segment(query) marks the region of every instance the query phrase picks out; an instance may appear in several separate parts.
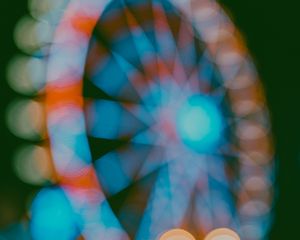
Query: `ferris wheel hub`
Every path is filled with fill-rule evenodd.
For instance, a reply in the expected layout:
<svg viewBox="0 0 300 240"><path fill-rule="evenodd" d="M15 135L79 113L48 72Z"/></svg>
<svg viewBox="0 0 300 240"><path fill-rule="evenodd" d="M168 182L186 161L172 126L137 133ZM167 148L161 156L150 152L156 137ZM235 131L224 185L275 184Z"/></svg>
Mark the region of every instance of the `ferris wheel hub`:
<svg viewBox="0 0 300 240"><path fill-rule="evenodd" d="M187 100L182 106L179 110L176 121L177 129L180 137L185 144L191 148L196 151L204 152L212 149L217 145L221 137L222 132L223 128L223 123L221 113L216 104L213 100L208 97L201 95L194 95L187 99Z"/></svg>

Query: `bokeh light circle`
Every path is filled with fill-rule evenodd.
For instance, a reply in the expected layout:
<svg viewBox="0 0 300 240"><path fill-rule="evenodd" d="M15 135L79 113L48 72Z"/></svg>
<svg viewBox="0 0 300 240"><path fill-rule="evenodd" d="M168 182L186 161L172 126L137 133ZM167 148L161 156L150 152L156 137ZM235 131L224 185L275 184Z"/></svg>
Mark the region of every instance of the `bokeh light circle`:
<svg viewBox="0 0 300 240"><path fill-rule="evenodd" d="M29 184L36 185L42 185L48 182L52 182L54 179L54 171L49 153L47 148L40 146L33 145L29 145L21 148L16 151L14 158L14 162L13 162L16 175L23 181Z"/></svg>
<svg viewBox="0 0 300 240"><path fill-rule="evenodd" d="M32 236L34 240L51 240L55 239L66 240L72 240L78 238L78 222L75 214L63 190L59 188L45 188L38 193L33 201L31 208L31 217L30 228Z"/></svg>
<svg viewBox="0 0 300 240"><path fill-rule="evenodd" d="M222 119L220 111L216 106L212 99L199 95L190 97L187 101L179 110L177 117L177 128L180 136L185 143L190 147L196 151L200 152L205 151L205 152L210 151L217 145L222 133L223 128L222 123Z"/></svg>
<svg viewBox="0 0 300 240"><path fill-rule="evenodd" d="M170 230L160 236L159 240L195 240L195 238L188 232L182 229L174 229Z"/></svg>
<svg viewBox="0 0 300 240"><path fill-rule="evenodd" d="M38 140L44 137L45 133L45 122L44 109L44 105L39 102L31 100L20 100L22 99L13 101L8 107L6 119L7 121L7 125L12 133L19 137L30 140Z"/></svg>
<svg viewBox="0 0 300 240"><path fill-rule="evenodd" d="M237 234L237 233L230 229L226 228L220 228L212 231L206 236L204 240L240 240L240 238Z"/></svg>
<svg viewBox="0 0 300 240"><path fill-rule="evenodd" d="M46 81L46 63L45 59L34 57L30 57L18 55L11 60L7 68L7 79L9 84L12 89L19 93L27 95L34 95L42 91L45 85Z"/></svg>
<svg viewBox="0 0 300 240"><path fill-rule="evenodd" d="M38 55L46 55L49 45L52 41L54 28L46 21L40 21L35 19L30 16L26 16L19 20L15 28L14 35L14 39L17 46L23 51L29 54Z"/></svg>

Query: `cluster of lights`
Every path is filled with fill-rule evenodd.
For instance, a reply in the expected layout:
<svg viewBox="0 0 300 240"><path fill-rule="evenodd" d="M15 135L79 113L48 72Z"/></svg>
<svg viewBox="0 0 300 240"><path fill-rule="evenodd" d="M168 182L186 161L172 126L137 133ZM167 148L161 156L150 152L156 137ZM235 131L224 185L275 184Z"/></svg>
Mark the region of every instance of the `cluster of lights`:
<svg viewBox="0 0 300 240"><path fill-rule="evenodd" d="M29 14L20 19L15 28L14 35L15 44L19 48L20 53L12 58L7 67L7 80L9 85L19 96L7 107L6 119L7 125L10 131L24 142L15 152L13 160L13 167L17 176L24 182L31 185L43 187L47 187L58 181L49 146L49 138L47 133L46 124L45 89L46 81L47 63L55 29L63 13L63 9L69 1L62 0L44 0L40 1L32 0L28 1ZM17 228L11 237L15 239L27 238L30 234L35 239L46 239L44 232L40 232L45 230L49 233L49 229L43 229L42 225L34 226L42 223L46 214L40 212L38 217L34 210L38 204L35 203L28 214L32 219L36 218L41 223L32 223L31 234L28 233L27 223L23 227L21 231ZM43 202L43 207L51 201L50 196L44 189L43 191L36 196L37 201ZM52 224L59 220L52 218L47 224ZM54 202L56 206L63 205L59 202ZM32 200L34 196L30 196L28 202ZM37 200L43 195L44 199ZM67 223L63 222L62 226Z"/></svg>
<svg viewBox="0 0 300 240"><path fill-rule="evenodd" d="M114 60L131 83L139 98L146 103L152 103L146 109L127 103L118 103L106 100L95 101L87 105L87 119L84 114L84 100L82 93L84 67L97 64L97 51L103 54L100 49L89 50L89 41L99 18L111 1L87 0L66 1L62 0L30 0L29 5L30 15L23 18L16 26L15 35L16 45L29 56L16 56L8 66L7 76L10 86L17 92L25 96L32 96L32 100L23 99L15 101L8 109L7 118L8 126L15 135L30 141L41 141L39 145L28 145L17 151L14 163L16 174L26 183L44 186L47 182L58 183L60 187L44 189L38 193L31 207L31 229L34 239L45 239L42 232L52 232L49 238L73 239L81 235L86 239L99 239L124 240L129 238L119 219L110 208L105 195L117 193L126 187L135 179L143 177L167 162L158 162L160 157L175 159L170 168L160 170L137 235L137 239L157 237L169 227L182 227L192 192L207 184L208 178L199 176L211 171L220 176L213 177L222 182L226 177L224 160L209 156L222 141L225 127L223 116L214 97L204 97L196 90L199 85L193 76L188 79L190 86L184 83L184 71L171 41L167 48L163 43L168 36L167 18L159 1L154 1L154 21L158 42L158 50L151 49L151 44L130 10L126 9L126 19L148 79L144 83L136 70L121 54L113 53ZM206 236L205 240L239 240L237 234L227 229L209 232L216 227L205 202L208 196L214 196L216 201L210 208L216 207L215 212L221 214L218 224L235 229L244 240L256 240L263 239L269 228L272 202L272 166L273 152L266 106L257 74L238 33L219 5L213 0L174 0L170 2L192 20L193 25L208 49L205 53L220 72L223 82L219 90L229 98L230 108L234 116L229 124L235 131L237 144L228 144L238 161L239 177L235 181L236 204L230 203L224 186L219 186L219 194L210 189L196 197L195 210L197 214L195 220L200 229L190 229L200 236ZM158 150L152 154L152 163L146 161L137 177L125 156L132 156L144 150L124 150L108 154L93 165L87 135L109 139L124 138L134 131L140 133L131 140L134 145L154 143L169 150ZM110 95L133 96L119 89L122 83L116 87L102 77L94 84ZM160 240L194 239L191 234L180 230L175 230L161 235ZM159 122L149 131L141 131L144 125L150 125L150 120L159 116ZM159 209L166 207L165 200L174 205L172 211L166 208L166 217L160 217ZM103 175L111 169L115 171L119 184ZM168 67L174 63L173 79L168 79ZM181 44L189 41L188 33L183 30ZM53 204L49 211L43 208L51 197ZM159 98L164 108L157 108L155 100ZM139 127L132 115L143 121L143 125ZM207 170L204 161L216 162ZM155 74L166 82L157 84ZM178 140L184 143L180 149L176 149ZM152 51L158 51L163 58L159 59ZM178 156L185 156L186 161L178 160ZM107 114L107 118L97 118L97 113L102 116ZM168 122L170 118L175 119L175 124ZM169 142L177 134L177 141ZM236 214L231 213L231 208L236 208ZM178 107L178 112L168 111ZM124 121L122 127L117 121ZM175 95L178 101L172 102ZM49 137L50 145L45 144ZM169 193L173 199L166 198ZM197 127L198 122L202 123L201 127ZM65 223L67 228L60 229ZM176 58L171 64L170 58ZM154 69L150 62L155 62ZM159 91L155 90L159 84ZM195 169L188 168L195 165Z"/></svg>
<svg viewBox="0 0 300 240"><path fill-rule="evenodd" d="M220 228L212 231L206 236L204 240L240 240L240 238L235 232L230 229L226 228ZM195 240L195 238L188 232L182 229L174 229L170 230L160 236L159 240Z"/></svg>
<svg viewBox="0 0 300 240"><path fill-rule="evenodd" d="M47 64L49 56L50 46L53 41L53 34L63 12L63 8L69 2L64 0L54 0L56 1L45 0L41 1L32 0L28 1L29 14L20 19L15 28L14 35L15 42L22 53L13 57L7 67L7 79L10 87L21 96L8 106L6 118L9 129L18 137L26 141L26 145L17 150L14 159L14 166L16 174L26 183L34 185L43 186L57 181L48 144L48 138L46 126L45 91Z"/></svg>

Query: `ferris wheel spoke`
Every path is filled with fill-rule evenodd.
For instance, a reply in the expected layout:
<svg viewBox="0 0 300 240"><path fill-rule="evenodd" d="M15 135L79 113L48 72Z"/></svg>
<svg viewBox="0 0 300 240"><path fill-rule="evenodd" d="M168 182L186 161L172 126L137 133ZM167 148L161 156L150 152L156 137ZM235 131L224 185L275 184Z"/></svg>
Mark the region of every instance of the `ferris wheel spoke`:
<svg viewBox="0 0 300 240"><path fill-rule="evenodd" d="M88 134L93 137L97 138L110 139L126 139L131 137L137 134L141 130L146 128L145 124L129 112L120 104L116 102L105 100L96 100L89 103L87 107L86 114L88 129Z"/></svg>
<svg viewBox="0 0 300 240"><path fill-rule="evenodd" d="M177 43L177 53L179 56L181 67L185 72L186 76L186 80L190 75L195 65L198 61L197 52L200 51L196 49L195 36L193 29L188 27L188 23L187 22L182 20L180 24Z"/></svg>
<svg viewBox="0 0 300 240"><path fill-rule="evenodd" d="M140 25L135 17L127 6L125 2L122 0L123 9L129 29L131 35L138 54L139 58L143 65L144 70L146 75L147 76L153 80L157 77L156 60L157 59L155 47L145 32Z"/></svg>
<svg viewBox="0 0 300 240"><path fill-rule="evenodd" d="M122 7L129 29L131 37L126 39L132 43L125 50L123 44L111 43L109 48L107 48L106 52L111 55L110 63L105 65L98 74L96 85L102 87L105 91L114 96L117 94L116 91L120 90L121 83L125 90L131 87L127 85L125 79L128 79L132 87L136 89L135 94L139 92L139 96L143 94L143 89L149 88L150 81L156 81L158 84L156 59L157 59L155 48L148 37L126 5L125 2L122 2ZM135 61L129 61L127 57L123 57L124 51L129 52L136 52L142 65L144 72L135 64L132 63ZM108 80L110 76L110 80L113 75L117 75L114 79L114 82ZM119 69L119 71L113 71L113 69ZM118 76L119 72L122 76ZM127 51L129 47L131 50ZM94 53L90 55L95 55ZM124 79L124 74L126 78ZM123 77L123 79L119 78ZM119 66L112 66L117 65Z"/></svg>
<svg viewBox="0 0 300 240"><path fill-rule="evenodd" d="M152 1L152 5L153 21L155 32L156 45L157 45L159 55L164 61L167 65L170 70L174 60L176 49L177 49L176 44L176 40L175 40L172 32L171 31L165 11L164 7L163 7L161 2L154 0L156 1Z"/></svg>
<svg viewBox="0 0 300 240"><path fill-rule="evenodd" d="M124 6L126 16L130 30L132 36L140 59L143 64L143 68L145 72L145 78L147 83L148 92L144 93L143 102L145 106L153 107L153 106L157 109L162 105L161 80L167 76L170 76L170 74L167 70L164 63L161 61L160 57L155 48L155 47L142 28L138 23L134 16L126 6ZM152 113L151 109L148 110Z"/></svg>
<svg viewBox="0 0 300 240"><path fill-rule="evenodd" d="M143 164L144 159L145 159L150 155L153 150L153 146L148 145L136 144L128 143L127 147L123 147L119 148L114 151L109 152L100 158L95 161L95 169L96 167L98 177L105 190L106 194L110 195L114 195L121 191L130 185L135 181L136 181L141 177L138 174Z"/></svg>
<svg viewBox="0 0 300 240"><path fill-rule="evenodd" d="M143 101L143 96L144 98L145 93L149 87L149 83L147 79L143 76L141 72L120 55L118 53L112 52L112 55L114 59L115 59L122 71L126 76L128 80L128 84L130 84L135 90L138 94L141 101Z"/></svg>
<svg viewBox="0 0 300 240"><path fill-rule="evenodd" d="M221 81L220 77L218 73L216 73L216 67L210 57L208 52L204 52L201 57L198 61L193 69L187 81L186 82L185 87L189 89L196 89L201 93L209 96L210 95L211 97L216 99L218 103L222 101L224 99L225 95L225 90L221 83Z"/></svg>
<svg viewBox="0 0 300 240"><path fill-rule="evenodd" d="M115 57L109 56L107 56L100 61L98 63L90 73L88 77L96 87L107 94L108 96L126 101L131 101L136 102L140 101L141 97L140 92L136 87L136 85L143 86L143 79L132 65L125 65L125 60L121 61L115 53Z"/></svg>
<svg viewBox="0 0 300 240"><path fill-rule="evenodd" d="M181 46L178 44L176 39L172 32L170 23L167 17L166 12L162 3L153 0L152 7L154 21L155 37L158 50L160 58L163 62L159 66L159 70L162 80L167 73L173 77L178 84L182 84L187 77L186 71L180 55L181 51ZM179 32L182 31L182 26L180 26Z"/></svg>
<svg viewBox="0 0 300 240"><path fill-rule="evenodd" d="M164 147L157 145L152 145L154 146L152 149L152 150L144 160L142 165L138 172L137 177L139 179L149 175L150 174L158 170L164 166L169 162L167 161L169 160L165 159L165 151Z"/></svg>
<svg viewBox="0 0 300 240"><path fill-rule="evenodd" d="M156 119L155 120L155 115L153 114L149 111L149 107L145 106L143 103L139 104L131 103L121 103L124 109L129 112L138 119L144 124L149 127L155 123Z"/></svg>
<svg viewBox="0 0 300 240"><path fill-rule="evenodd" d="M171 228L175 228L179 227L188 210L188 205L192 196L192 193L195 186L197 177L199 173L199 169L196 165L192 170L186 168L189 161L182 161L183 158L172 161L167 165L161 168L158 175L156 183L149 198L149 199L138 233L138 239L142 239L141 236L147 236L148 240ZM150 228L152 229L151 233L146 230ZM161 209L165 209L162 213Z"/></svg>

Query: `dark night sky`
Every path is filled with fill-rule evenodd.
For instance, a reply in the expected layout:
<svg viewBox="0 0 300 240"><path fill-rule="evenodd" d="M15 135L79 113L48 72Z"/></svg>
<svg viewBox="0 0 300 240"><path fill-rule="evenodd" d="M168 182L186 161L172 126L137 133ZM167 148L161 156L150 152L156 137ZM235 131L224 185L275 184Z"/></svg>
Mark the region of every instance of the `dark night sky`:
<svg viewBox="0 0 300 240"><path fill-rule="evenodd" d="M270 239L287 239L298 236L300 209L300 131L300 106L300 83L299 75L300 63L300 33L299 26L300 20L299 7L296 5L297 1L257 0L222 0L221 2L229 11L236 25L242 33L244 37L256 64L264 86L271 115L277 158L277 178L276 185L278 197L275 208L275 221ZM6 204L11 203L20 215L25 207L25 199L34 188L20 182L13 173L11 166L11 160L14 151L23 141L13 136L6 128L4 118L7 104L19 96L9 88L5 80L5 70L8 60L19 51L13 42L12 32L16 23L26 12L27 0L10 0L1 2L1 9L0 68L0 178L0 227L4 224L1 220L1 212Z"/></svg>

